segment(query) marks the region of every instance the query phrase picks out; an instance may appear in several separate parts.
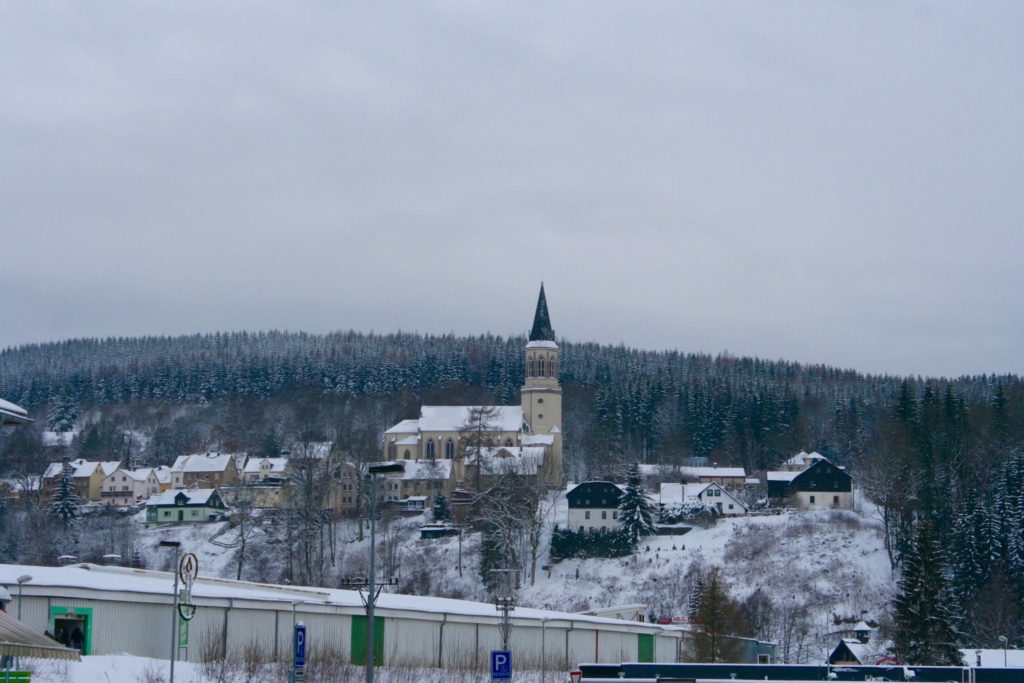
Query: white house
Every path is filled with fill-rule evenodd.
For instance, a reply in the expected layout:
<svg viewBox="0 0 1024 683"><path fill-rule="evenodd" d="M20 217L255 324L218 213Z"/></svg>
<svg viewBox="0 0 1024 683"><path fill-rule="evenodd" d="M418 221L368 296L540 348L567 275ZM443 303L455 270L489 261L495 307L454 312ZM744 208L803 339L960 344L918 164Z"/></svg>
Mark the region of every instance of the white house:
<svg viewBox="0 0 1024 683"><path fill-rule="evenodd" d="M727 516L747 515L748 507L721 485L714 483L706 484L686 484L684 491L684 502L696 501L707 507L715 508L720 515Z"/></svg>
<svg viewBox="0 0 1024 683"><path fill-rule="evenodd" d="M662 483L660 490L659 503L664 508L675 506L684 507L695 507L700 505L716 509L720 515L731 516L744 515L748 513L748 507L726 489L718 483L690 484Z"/></svg>
<svg viewBox="0 0 1024 683"><path fill-rule="evenodd" d="M273 479L284 479L287 475L289 459L283 457L249 458L242 472L242 480L246 485Z"/></svg>
<svg viewBox="0 0 1024 683"><path fill-rule="evenodd" d="M619 518L619 507L622 491L616 484L606 481L592 481L582 483L572 488L566 495L568 503L568 528L573 531L584 532L618 529L621 525Z"/></svg>
<svg viewBox="0 0 1024 683"><path fill-rule="evenodd" d="M170 468L162 466L155 468L142 468L134 470L128 470L120 467L108 475L103 479L101 492L102 500L106 505L123 506L131 506L138 502L149 498L168 488L171 481Z"/></svg>

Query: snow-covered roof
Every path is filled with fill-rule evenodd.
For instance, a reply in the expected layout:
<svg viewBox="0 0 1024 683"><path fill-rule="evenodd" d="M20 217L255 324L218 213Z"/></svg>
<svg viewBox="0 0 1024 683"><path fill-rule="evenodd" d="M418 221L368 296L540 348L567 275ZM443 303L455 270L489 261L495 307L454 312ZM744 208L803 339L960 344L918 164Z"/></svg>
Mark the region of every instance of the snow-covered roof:
<svg viewBox="0 0 1024 683"><path fill-rule="evenodd" d="M136 481L144 482L154 470L151 468L140 468L135 470L122 470L128 477Z"/></svg>
<svg viewBox="0 0 1024 683"><path fill-rule="evenodd" d="M543 463L545 448L537 446L517 447L503 447L490 447L481 449L482 471L487 474L517 474L527 476L536 475ZM467 465L475 465L477 461L477 455L471 448L467 458Z"/></svg>
<svg viewBox="0 0 1024 683"><path fill-rule="evenodd" d="M400 422L386 431L385 434L414 434L419 432L419 419L407 419Z"/></svg>
<svg viewBox="0 0 1024 683"><path fill-rule="evenodd" d="M157 466L154 470L158 483L171 483L171 469L166 466Z"/></svg>
<svg viewBox="0 0 1024 683"><path fill-rule="evenodd" d="M768 482L774 481L791 482L794 478L800 474L800 472L788 471L769 471L765 474Z"/></svg>
<svg viewBox="0 0 1024 683"><path fill-rule="evenodd" d="M176 497L183 493L188 499L187 505L205 505L213 494L216 493L216 489L172 489L150 497L146 503L147 506L170 505L174 505Z"/></svg>
<svg viewBox="0 0 1024 683"><path fill-rule="evenodd" d="M472 411L478 411L483 408L493 409L493 416L489 418L490 431L515 432L521 431L524 423L523 412L521 406L422 406L419 422L419 431L427 432L462 431L470 421Z"/></svg>
<svg viewBox="0 0 1024 683"><path fill-rule="evenodd" d="M0 564L0 584L14 585L17 577L26 573L32 575L32 581L26 584L26 593L40 595L40 588L55 588L61 590L110 592L110 599L117 599L119 594L130 593L169 597L173 583L173 573L119 567L79 564L57 567L50 567ZM191 598L249 600L276 603L280 610L289 610L291 603L332 606L350 609L360 614L364 609L359 591L320 588L261 584L200 576L193 583ZM497 620L493 603L423 596L382 593L376 601L377 609L436 614L444 613ZM513 616L514 621L565 621L618 627L628 631L646 633L670 633L676 629L652 624L517 606Z"/></svg>
<svg viewBox="0 0 1024 683"><path fill-rule="evenodd" d="M270 471L276 473L283 473L287 470L288 458L273 458L268 457L264 458L250 458L245 464L244 472L248 474L257 474L261 472L263 463L268 463L270 467Z"/></svg>
<svg viewBox="0 0 1024 683"><path fill-rule="evenodd" d="M0 424L8 423L15 424L27 423L33 421L28 416L27 411L19 406L3 399L0 399Z"/></svg>
<svg viewBox="0 0 1024 683"><path fill-rule="evenodd" d="M860 664L869 664L873 663L871 656L871 653L866 645L855 639L844 639L841 641L843 642Z"/></svg>
<svg viewBox="0 0 1024 683"><path fill-rule="evenodd" d="M526 434L521 437L520 441L523 446L544 446L553 445L554 441L554 437L549 434Z"/></svg>
<svg viewBox="0 0 1024 683"><path fill-rule="evenodd" d="M418 444L420 439L419 435L413 435L400 439L396 441L396 446L414 446Z"/></svg>
<svg viewBox="0 0 1024 683"><path fill-rule="evenodd" d="M205 472L221 472L226 470L229 464L233 462L238 454L222 453L213 452L178 456L171 468L172 472L184 472L188 473Z"/></svg>
<svg viewBox="0 0 1024 683"><path fill-rule="evenodd" d="M103 473L104 477L108 476L117 470L120 466L120 461L88 461L79 458L69 462L72 472L72 478L87 478L92 476L94 472L98 469ZM49 464L44 474L44 478L50 478L59 476L62 473L63 465L62 461Z"/></svg>
<svg viewBox="0 0 1024 683"><path fill-rule="evenodd" d="M683 478L710 478L714 477L725 478L746 478L745 468L739 467L680 467L680 473Z"/></svg>
<svg viewBox="0 0 1024 683"><path fill-rule="evenodd" d="M806 467L818 460L823 460L827 458L816 451L811 453L801 451L785 461L783 466L788 467Z"/></svg>
<svg viewBox="0 0 1024 683"><path fill-rule="evenodd" d="M529 341L526 346L527 349L541 348L548 349L556 349L558 348L557 344L553 341L543 340Z"/></svg>
<svg viewBox="0 0 1024 683"><path fill-rule="evenodd" d="M438 459L433 461L425 460L400 461L404 468L402 479L407 480L445 480L451 477L452 460Z"/></svg>

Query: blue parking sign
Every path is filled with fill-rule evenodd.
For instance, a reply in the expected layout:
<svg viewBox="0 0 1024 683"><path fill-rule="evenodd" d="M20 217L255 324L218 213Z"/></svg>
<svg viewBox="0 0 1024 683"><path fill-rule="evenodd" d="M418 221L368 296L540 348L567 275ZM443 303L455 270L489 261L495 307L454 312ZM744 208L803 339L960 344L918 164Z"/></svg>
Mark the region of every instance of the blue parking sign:
<svg viewBox="0 0 1024 683"><path fill-rule="evenodd" d="M295 671L301 671L305 668L306 650L306 628L302 622L295 624L294 637L294 652L293 667Z"/></svg>
<svg viewBox="0 0 1024 683"><path fill-rule="evenodd" d="M493 650L491 653L491 681L509 681L512 677L512 663L511 652L507 650Z"/></svg>

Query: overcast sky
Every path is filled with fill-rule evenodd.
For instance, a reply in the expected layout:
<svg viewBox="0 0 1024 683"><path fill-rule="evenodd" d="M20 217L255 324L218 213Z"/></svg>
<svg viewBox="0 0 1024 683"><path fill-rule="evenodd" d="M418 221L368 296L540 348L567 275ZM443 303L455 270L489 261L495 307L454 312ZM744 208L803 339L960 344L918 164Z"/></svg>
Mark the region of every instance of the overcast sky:
<svg viewBox="0 0 1024 683"><path fill-rule="evenodd" d="M540 280L545 280L555 332L566 339L819 362L871 372L940 375L1024 371L1024 3L1018 2L486 2L6 2L0 11L0 347L75 337L269 329L526 333Z"/></svg>

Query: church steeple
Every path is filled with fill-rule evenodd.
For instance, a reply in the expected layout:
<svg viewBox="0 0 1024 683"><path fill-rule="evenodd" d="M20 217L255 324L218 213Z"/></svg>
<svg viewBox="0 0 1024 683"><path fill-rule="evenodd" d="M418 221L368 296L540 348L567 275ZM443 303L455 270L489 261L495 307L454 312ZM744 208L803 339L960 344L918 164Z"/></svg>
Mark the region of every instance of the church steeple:
<svg viewBox="0 0 1024 683"><path fill-rule="evenodd" d="M555 334L551 324L543 283L541 285L533 325L529 337L529 341L555 341Z"/></svg>

